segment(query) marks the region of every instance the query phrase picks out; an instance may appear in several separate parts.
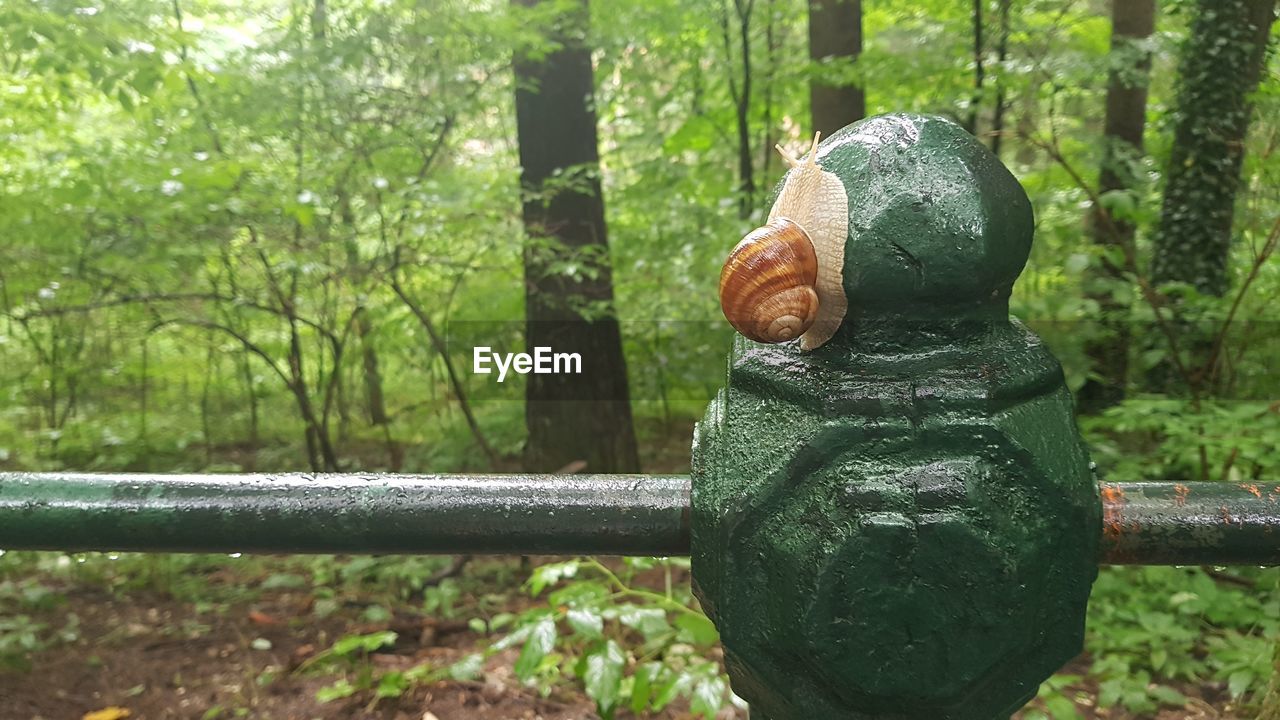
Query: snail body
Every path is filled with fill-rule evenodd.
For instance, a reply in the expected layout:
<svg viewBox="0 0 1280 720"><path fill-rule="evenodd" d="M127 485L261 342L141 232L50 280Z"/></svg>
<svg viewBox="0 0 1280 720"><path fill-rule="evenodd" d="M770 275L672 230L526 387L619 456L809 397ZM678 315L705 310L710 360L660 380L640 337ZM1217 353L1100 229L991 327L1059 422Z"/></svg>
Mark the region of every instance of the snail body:
<svg viewBox="0 0 1280 720"><path fill-rule="evenodd" d="M848 308L843 283L844 250L849 228L849 207L846 187L836 175L821 168L817 161L819 138L817 134L805 160L798 160L777 148L791 168L771 209L767 225L748 234L732 251L720 275L720 299L725 316L741 334L759 343L782 343L798 337L801 351L813 350L827 342L842 323Z"/></svg>

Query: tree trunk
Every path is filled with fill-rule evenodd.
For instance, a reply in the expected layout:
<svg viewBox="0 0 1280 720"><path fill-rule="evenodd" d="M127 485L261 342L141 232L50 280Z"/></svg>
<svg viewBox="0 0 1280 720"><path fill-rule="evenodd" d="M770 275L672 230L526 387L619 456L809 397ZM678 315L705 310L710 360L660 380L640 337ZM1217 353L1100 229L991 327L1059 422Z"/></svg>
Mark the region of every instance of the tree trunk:
<svg viewBox="0 0 1280 720"><path fill-rule="evenodd" d="M1156 7L1155 0L1113 0L1110 66L1104 125L1104 149L1097 195L1130 190L1140 182L1137 173L1142 152L1151 55L1144 45L1154 31ZM1085 351L1091 362L1093 373L1077 395L1080 413L1094 414L1120 402L1125 396L1130 338L1130 330L1127 317L1128 305L1117 298L1114 289L1124 278L1106 263L1094 267L1092 276L1086 279L1085 294L1099 304L1101 319L1098 335L1086 342ZM1090 226L1093 241L1104 249L1118 247L1127 252L1133 252L1135 227L1129 218L1115 215L1100 207L1091 209Z"/></svg>
<svg viewBox="0 0 1280 720"><path fill-rule="evenodd" d="M1003 75L1004 65L1008 55L1008 47L1010 32L1010 17L1012 0L999 0L999 33L997 41L997 55L998 73L996 77L996 90L993 111L991 139L991 148L994 155L999 159L1004 131L1004 117L1006 108L1005 81Z"/></svg>
<svg viewBox="0 0 1280 720"><path fill-rule="evenodd" d="M139 389L140 411L139 443L144 450L149 445L148 428L148 418L149 360L149 343L150 335L148 334L142 337L141 360L141 375ZM149 466L144 469L150 470Z"/></svg>
<svg viewBox="0 0 1280 720"><path fill-rule="evenodd" d="M382 384L379 360L372 337L372 326L365 308L358 308L355 323L361 346L364 386L370 423L375 426L386 425L389 421Z"/></svg>
<svg viewBox="0 0 1280 720"><path fill-rule="evenodd" d="M237 354L243 381L245 385L247 399L249 403L250 420L248 442L248 453L243 468L244 472L253 472L256 468L257 455L260 445L258 398L254 380L254 375L250 362L249 352L243 350Z"/></svg>
<svg viewBox="0 0 1280 720"><path fill-rule="evenodd" d="M739 215L743 218L749 217L755 208L754 194L756 189L752 156L750 124L750 115L753 75L751 60L750 27L754 0L733 0L738 23L741 73L741 84L735 98L735 109L738 143L740 210Z"/></svg>
<svg viewBox="0 0 1280 720"><path fill-rule="evenodd" d="M1270 28L1275 16L1276 0L1197 0L1191 27L1181 55L1175 137L1166 178L1163 206L1152 265L1152 278L1156 283L1187 282L1201 293L1221 296L1228 286L1227 267L1236 192L1239 187L1244 145L1252 111L1247 96L1256 88L1261 75Z"/></svg>
<svg viewBox="0 0 1280 720"><path fill-rule="evenodd" d="M599 169L591 53L581 40L588 19L587 1L581 0L563 18L556 31L559 48L540 59L515 58L517 132L522 173L523 219L527 236L524 254L526 301L526 343L529 353L540 347L581 355L581 374L530 374L526 376L526 468L532 471L553 471L582 460L590 472L629 472L639 468L619 326L613 310L613 297ZM566 262L593 265L588 272L565 272ZM535 6L543 0L514 0L518 5ZM581 181L564 183L561 173Z"/></svg>
<svg viewBox="0 0 1280 720"><path fill-rule="evenodd" d="M841 62L841 72L849 64L856 62L862 51L862 23L861 0L808 0L809 55L813 63ZM847 125L865 117L865 93L862 85L846 83L832 84L824 82L816 72L810 80L811 117L814 129L826 137Z"/></svg>
<svg viewBox="0 0 1280 720"><path fill-rule="evenodd" d="M760 151L762 163L761 170L764 177L770 177L775 148L774 90L779 68L778 55L783 46L782 37L779 27L781 19L776 6L778 0L767 0L765 6L766 21L765 31L767 70L763 77L763 88L762 92L764 133Z"/></svg>
<svg viewBox="0 0 1280 720"><path fill-rule="evenodd" d="M972 134L977 135L978 119L984 85L985 76L984 59L984 44L983 33L984 29L983 12L983 5L986 0L974 0L972 10L974 77L974 86L967 118L965 122L965 129Z"/></svg>

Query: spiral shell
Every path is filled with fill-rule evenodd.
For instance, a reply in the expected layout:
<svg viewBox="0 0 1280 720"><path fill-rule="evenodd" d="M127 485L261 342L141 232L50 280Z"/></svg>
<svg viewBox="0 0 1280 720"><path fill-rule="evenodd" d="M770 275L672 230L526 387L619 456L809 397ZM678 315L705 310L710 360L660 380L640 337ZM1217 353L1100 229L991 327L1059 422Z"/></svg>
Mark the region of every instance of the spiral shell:
<svg viewBox="0 0 1280 720"><path fill-rule="evenodd" d="M747 235L730 253L720 276L719 293L724 315L738 332L752 340L764 343L780 343L799 337L811 327L818 315L819 301L815 286L818 279L818 262L812 241L799 225L785 217L778 217Z"/></svg>

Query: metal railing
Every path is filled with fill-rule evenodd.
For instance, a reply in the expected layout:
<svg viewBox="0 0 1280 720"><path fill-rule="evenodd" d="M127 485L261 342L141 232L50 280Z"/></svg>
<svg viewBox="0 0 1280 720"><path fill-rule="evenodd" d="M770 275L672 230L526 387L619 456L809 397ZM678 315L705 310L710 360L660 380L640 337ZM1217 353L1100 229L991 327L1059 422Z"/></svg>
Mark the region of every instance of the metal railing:
<svg viewBox="0 0 1280 720"><path fill-rule="evenodd" d="M0 549L313 553L524 554L683 555L690 550L690 481L686 475L596 475L178 474L0 473ZM1280 565L1280 485L1213 483L1106 483L1100 485L1103 525L1099 562L1107 564Z"/></svg>

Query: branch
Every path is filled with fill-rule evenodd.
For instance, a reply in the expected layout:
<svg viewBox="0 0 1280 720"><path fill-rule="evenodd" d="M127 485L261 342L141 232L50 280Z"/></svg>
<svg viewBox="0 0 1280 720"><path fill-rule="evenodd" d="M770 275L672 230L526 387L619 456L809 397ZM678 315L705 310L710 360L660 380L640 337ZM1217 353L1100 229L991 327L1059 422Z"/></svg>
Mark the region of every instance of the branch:
<svg viewBox="0 0 1280 720"><path fill-rule="evenodd" d="M224 333L241 343L244 349L260 357L281 379L289 388L294 389L293 381L277 364L270 354L236 330L225 325L209 321L173 318L158 321L149 328L149 333L156 332L170 325L184 325L219 331Z"/></svg>
<svg viewBox="0 0 1280 720"><path fill-rule="evenodd" d="M1216 366L1224 344L1226 335L1235 318L1245 296L1251 286L1259 275L1262 268L1280 244L1280 217L1277 217L1260 253L1256 255L1252 267L1234 298L1230 310L1216 336L1210 354L1202 373L1207 376L1213 373Z"/></svg>
<svg viewBox="0 0 1280 720"><path fill-rule="evenodd" d="M1198 410L1200 399L1198 376L1188 369L1182 359L1177 334L1163 313L1166 302L1164 297L1140 271L1134 249L1127 243L1119 243L1125 262L1123 269L1133 276L1144 298L1151 307L1159 328L1169 344L1175 367L1192 392L1194 403ZM1098 212L1098 217L1106 224L1108 232L1114 237L1121 235L1110 213L1102 203L1096 192L1075 169L1060 151L1055 134L1052 142L1047 142L1021 131L1018 136L1043 150L1064 169L1076 184L1088 197ZM1120 274L1105 256L1103 262L1110 272Z"/></svg>

